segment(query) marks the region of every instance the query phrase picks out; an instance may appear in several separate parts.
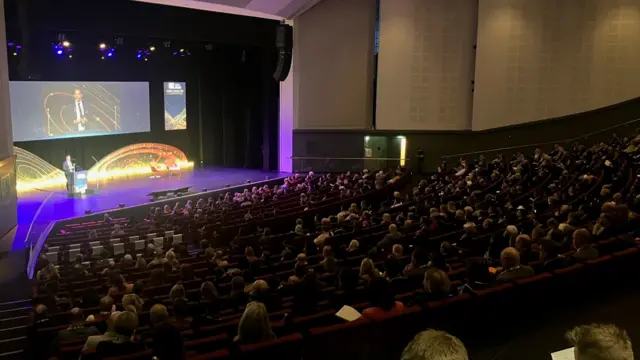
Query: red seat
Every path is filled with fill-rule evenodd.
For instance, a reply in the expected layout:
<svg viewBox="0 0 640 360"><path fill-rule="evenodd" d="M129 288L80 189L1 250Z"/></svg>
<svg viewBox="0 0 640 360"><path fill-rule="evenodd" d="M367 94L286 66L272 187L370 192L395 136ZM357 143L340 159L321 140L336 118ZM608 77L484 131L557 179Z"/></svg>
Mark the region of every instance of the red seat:
<svg viewBox="0 0 640 360"><path fill-rule="evenodd" d="M201 355L194 357L190 357L189 360L201 360L220 359L226 359L230 358L230 353L227 349L223 349L214 352Z"/></svg>
<svg viewBox="0 0 640 360"><path fill-rule="evenodd" d="M606 255L595 259L589 260L586 263L590 265L600 264L611 260L614 258L610 255Z"/></svg>
<svg viewBox="0 0 640 360"><path fill-rule="evenodd" d="M240 358L247 359L285 359L298 360L302 357L303 337L300 333L293 334L269 341L248 345L243 345L239 347L240 353Z"/></svg>
<svg viewBox="0 0 640 360"><path fill-rule="evenodd" d="M522 285L541 280L551 278L553 275L549 273L543 273L538 275L526 278L516 280L515 283L519 285Z"/></svg>
<svg viewBox="0 0 640 360"><path fill-rule="evenodd" d="M579 263L568 267L552 271L554 272L552 273L559 275L563 274L570 273L583 268L584 266L585 265Z"/></svg>

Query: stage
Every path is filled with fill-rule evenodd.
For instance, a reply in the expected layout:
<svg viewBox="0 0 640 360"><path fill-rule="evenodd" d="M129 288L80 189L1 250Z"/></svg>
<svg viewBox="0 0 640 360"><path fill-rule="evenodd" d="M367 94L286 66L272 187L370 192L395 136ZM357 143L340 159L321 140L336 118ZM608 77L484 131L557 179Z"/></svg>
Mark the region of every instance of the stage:
<svg viewBox="0 0 640 360"><path fill-rule="evenodd" d="M156 179L150 178L147 174L112 180L100 180L98 193L74 198L69 198L64 185L46 190L35 190L18 194L18 228L10 249L7 244L0 249L0 253L7 250L16 251L25 247L25 239L31 223L34 218L33 233L38 233L51 222L85 215L85 211L100 212L118 208L120 203L130 206L150 203L150 198L147 194L151 192L190 186L192 193L202 192L205 188L209 191L223 188L227 185L236 186L243 184L247 181L256 182L265 180L267 176L271 179L282 178L291 174L248 169L224 168L206 168L186 171L179 177L163 177ZM91 189L97 188L95 182L91 181L89 185ZM39 214L37 214L38 208L45 202Z"/></svg>

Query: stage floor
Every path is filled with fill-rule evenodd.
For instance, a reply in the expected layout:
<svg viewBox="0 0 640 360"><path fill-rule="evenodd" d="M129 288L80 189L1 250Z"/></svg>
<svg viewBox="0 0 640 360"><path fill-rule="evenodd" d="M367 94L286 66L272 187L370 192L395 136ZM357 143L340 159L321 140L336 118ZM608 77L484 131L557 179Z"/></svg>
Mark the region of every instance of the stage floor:
<svg viewBox="0 0 640 360"><path fill-rule="evenodd" d="M228 184L232 186L240 185L249 180L253 182L265 180L268 175L271 179L289 176L289 173L271 172L249 169L223 168L206 168L185 172L181 178L169 177L157 179L151 179L147 176L140 176L133 178L101 181L99 185L99 193L78 198L69 198L64 187L47 191L35 191L19 194L18 203L18 228L11 247L11 252L25 247L24 241L28 232L29 225L34 218L41 204L46 201L34 224L33 232L37 233L39 228L43 228L50 222L84 215L86 210L91 210L95 212L117 208L120 203L130 206L149 203L150 199L147 194L153 191L191 186L193 192L200 192L205 188L210 191L223 188ZM92 181L90 188L96 187ZM5 248L1 252L9 249ZM47 200L50 193L51 197Z"/></svg>

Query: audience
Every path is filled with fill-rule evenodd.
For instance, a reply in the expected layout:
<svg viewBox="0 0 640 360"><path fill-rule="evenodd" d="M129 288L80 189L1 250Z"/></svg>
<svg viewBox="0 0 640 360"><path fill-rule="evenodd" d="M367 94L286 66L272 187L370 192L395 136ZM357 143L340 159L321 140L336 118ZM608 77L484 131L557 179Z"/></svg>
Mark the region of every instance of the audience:
<svg viewBox="0 0 640 360"><path fill-rule="evenodd" d="M266 308L262 303L253 301L247 304L239 323L237 335L234 339L234 342L242 345L253 344L273 339L276 339L271 329L271 325Z"/></svg>
<svg viewBox="0 0 640 360"><path fill-rule="evenodd" d="M100 359L134 353L147 349L143 343L133 342L133 336L138 326L138 319L137 315L131 312L122 312L116 317L114 328L116 335L115 339L108 341L103 341L99 342L96 348L96 353Z"/></svg>
<svg viewBox="0 0 640 360"><path fill-rule="evenodd" d="M404 308L404 304L395 300L388 281L382 278L377 278L370 281L368 287L368 299L371 306L363 311L361 315L373 320L381 320L388 316L401 314Z"/></svg>
<svg viewBox="0 0 640 360"><path fill-rule="evenodd" d="M568 332L564 335L574 349L575 360L633 360L634 356L631 341L629 337L625 331L613 325L597 324L590 324L592 325L578 326Z"/></svg>
<svg viewBox="0 0 640 360"><path fill-rule="evenodd" d="M512 247L508 247L502 251L500 256L500 260L502 267L500 272L497 277L497 280L502 281L509 281L534 275L534 271L530 266L522 265L520 263L520 258L518 253L516 249Z"/></svg>
<svg viewBox="0 0 640 360"><path fill-rule="evenodd" d="M465 346L459 339L445 332L430 329L422 332L415 336L402 352L401 360L468 360L469 358Z"/></svg>

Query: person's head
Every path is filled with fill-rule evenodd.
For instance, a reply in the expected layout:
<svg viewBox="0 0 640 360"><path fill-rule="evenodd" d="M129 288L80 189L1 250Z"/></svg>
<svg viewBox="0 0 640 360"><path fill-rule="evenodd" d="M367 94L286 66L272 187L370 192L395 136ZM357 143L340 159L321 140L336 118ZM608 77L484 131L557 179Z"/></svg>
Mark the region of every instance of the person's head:
<svg viewBox="0 0 640 360"><path fill-rule="evenodd" d="M70 314L70 321L72 325L83 325L85 319L83 313L81 309L76 307L76 308L71 309Z"/></svg>
<svg viewBox="0 0 640 360"><path fill-rule="evenodd" d="M296 260L298 265L306 265L307 263L307 258L306 254L302 253L301 253L297 255Z"/></svg>
<svg viewBox="0 0 640 360"><path fill-rule="evenodd" d="M65 158L65 159L68 163L71 159L70 155L66 155Z"/></svg>
<svg viewBox="0 0 640 360"><path fill-rule="evenodd" d="M506 227L506 232L509 237L516 237L518 233L518 230L516 226L510 225Z"/></svg>
<svg viewBox="0 0 640 360"><path fill-rule="evenodd" d="M631 340L625 330L619 328L614 325L606 324L590 324L576 327L565 334L565 337L574 348L574 355L576 360L633 360L634 358Z"/></svg>
<svg viewBox="0 0 640 360"><path fill-rule="evenodd" d="M76 102L77 101L81 101L83 98L83 94L81 90L82 89L76 88L73 92L73 96Z"/></svg>
<svg viewBox="0 0 640 360"><path fill-rule="evenodd" d="M573 246L577 249L590 244L591 242L591 235L588 230L583 228L584 229L579 229L574 232L572 238L573 242Z"/></svg>
<svg viewBox="0 0 640 360"><path fill-rule="evenodd" d="M388 229L390 234L393 235L395 235L397 232L397 226L395 224L391 224L390 226L389 224L389 229Z"/></svg>
<svg viewBox="0 0 640 360"><path fill-rule="evenodd" d="M558 243L554 241L548 239L544 239L546 240L541 241L542 248L544 256L544 260L551 260L556 258L559 256L561 249L561 245Z"/></svg>
<svg viewBox="0 0 640 360"><path fill-rule="evenodd" d="M516 236L515 247L519 252L522 252L530 249L532 242L531 238L528 235L524 234L523 234Z"/></svg>
<svg viewBox="0 0 640 360"><path fill-rule="evenodd" d="M165 255L165 259L169 262L173 262L176 258L176 254L173 251L169 250Z"/></svg>
<svg viewBox="0 0 640 360"><path fill-rule="evenodd" d="M248 257L255 257L254 251L252 247L248 246L245 249L245 256Z"/></svg>
<svg viewBox="0 0 640 360"><path fill-rule="evenodd" d="M323 267L325 272L328 273L333 273L337 272L338 268L338 266L336 258L332 256L327 256L323 261Z"/></svg>
<svg viewBox="0 0 640 360"><path fill-rule="evenodd" d="M515 248L511 247L506 247L501 253L500 258L503 269L509 269L520 265L520 257L518 252Z"/></svg>
<svg viewBox="0 0 640 360"><path fill-rule="evenodd" d="M451 283L447 274L443 271L439 269L435 268L431 268L425 272L423 286L425 291L434 294L438 294L445 295L450 293Z"/></svg>
<svg viewBox="0 0 640 360"><path fill-rule="evenodd" d="M375 266L373 262L370 258L366 258L362 260L360 268L360 276L361 276L367 275L373 277L376 271Z"/></svg>
<svg viewBox="0 0 640 360"><path fill-rule="evenodd" d="M472 222L468 222L463 225L463 228L466 234L474 234L477 232L475 224Z"/></svg>
<svg viewBox="0 0 640 360"><path fill-rule="evenodd" d="M244 281L243 277L239 276L236 276L232 278L231 283L231 290L236 292L245 290L244 289Z"/></svg>
<svg viewBox="0 0 640 360"><path fill-rule="evenodd" d="M403 248L401 244L394 244L392 248L392 255L398 258L403 256Z"/></svg>
<svg viewBox="0 0 640 360"><path fill-rule="evenodd" d="M323 257L325 258L334 256L333 255L333 251L331 247L332 246L324 246L323 251Z"/></svg>
<svg viewBox="0 0 640 360"><path fill-rule="evenodd" d="M114 299L109 296L105 296L100 299L99 306L100 313L101 312L106 313L110 313L112 310L114 303Z"/></svg>
<svg viewBox="0 0 640 360"><path fill-rule="evenodd" d="M186 296L186 291L183 285L179 284L175 284L172 288L170 292L170 298L175 301L177 299L184 299Z"/></svg>
<svg viewBox="0 0 640 360"><path fill-rule="evenodd" d="M216 288L213 283L209 281L204 281L206 282L203 282L200 288L200 295L202 299L207 300L212 300L218 297L218 293Z"/></svg>
<svg viewBox="0 0 640 360"><path fill-rule="evenodd" d="M158 259L162 259L162 258L164 255L164 253L162 249L156 249L155 252L155 258Z"/></svg>
<svg viewBox="0 0 640 360"><path fill-rule="evenodd" d="M106 320L107 326L107 331L110 332L114 332L115 330L115 324L117 317L122 313L117 311L112 313L111 314Z"/></svg>
<svg viewBox="0 0 640 360"><path fill-rule="evenodd" d="M138 318L136 314L132 312L123 312L116 318L115 323L114 329L117 335L129 339L134 333L138 326Z"/></svg>
<svg viewBox="0 0 640 360"><path fill-rule="evenodd" d="M122 299L122 303L123 307L129 306L129 305L134 307L136 309L136 313L138 313L142 310L143 301L138 295L134 294L125 294Z"/></svg>
<svg viewBox="0 0 640 360"><path fill-rule="evenodd" d="M150 310L150 320L153 325L156 326L166 321L169 317L169 315L167 309L164 305L160 304L155 304Z"/></svg>
<svg viewBox="0 0 640 360"><path fill-rule="evenodd" d="M401 360L468 360L469 358L463 343L457 338L445 332L431 329L418 333L402 352Z"/></svg>
<svg viewBox="0 0 640 360"><path fill-rule="evenodd" d="M381 278L377 278L370 281L368 285L368 300L370 304L374 307L378 307L388 311L392 309L395 305L395 301L393 296L393 292L391 291L389 282L385 279Z"/></svg>
<svg viewBox="0 0 640 360"><path fill-rule="evenodd" d="M353 239L349 244L348 250L352 250L350 251L357 250L359 248L359 244L358 240Z"/></svg>
<svg viewBox="0 0 640 360"><path fill-rule="evenodd" d="M247 305L238 325L238 333L235 339L245 344L252 344L272 339L274 337L271 330L271 326L266 308L264 304L256 301L252 301Z"/></svg>

